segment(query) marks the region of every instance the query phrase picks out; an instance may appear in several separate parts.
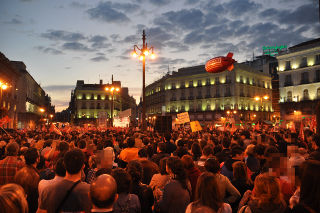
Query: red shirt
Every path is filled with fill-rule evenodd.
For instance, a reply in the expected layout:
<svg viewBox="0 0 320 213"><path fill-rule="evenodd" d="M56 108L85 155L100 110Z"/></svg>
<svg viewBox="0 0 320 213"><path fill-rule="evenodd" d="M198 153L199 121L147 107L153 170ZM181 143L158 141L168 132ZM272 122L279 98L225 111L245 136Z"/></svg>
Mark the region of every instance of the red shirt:
<svg viewBox="0 0 320 213"><path fill-rule="evenodd" d="M3 185L8 183L12 183L16 172L24 166L24 164L20 159L19 161L17 156L7 156L6 158L0 161L0 185Z"/></svg>

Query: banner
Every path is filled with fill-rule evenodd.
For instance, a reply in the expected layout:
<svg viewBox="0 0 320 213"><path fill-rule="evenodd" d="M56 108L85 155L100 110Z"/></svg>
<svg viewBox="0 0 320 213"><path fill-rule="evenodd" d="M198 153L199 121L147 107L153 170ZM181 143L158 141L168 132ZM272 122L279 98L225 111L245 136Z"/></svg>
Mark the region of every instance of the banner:
<svg viewBox="0 0 320 213"><path fill-rule="evenodd" d="M202 129L201 125L200 125L199 121L194 121L190 122L190 124L192 132L195 132L203 130Z"/></svg>
<svg viewBox="0 0 320 213"><path fill-rule="evenodd" d="M127 109L127 110L119 112L119 116L118 116L121 120L121 118L130 117L132 113L131 110L132 109Z"/></svg>
<svg viewBox="0 0 320 213"><path fill-rule="evenodd" d="M190 120L188 112L185 112L177 114L177 117L180 124L186 123L191 121Z"/></svg>

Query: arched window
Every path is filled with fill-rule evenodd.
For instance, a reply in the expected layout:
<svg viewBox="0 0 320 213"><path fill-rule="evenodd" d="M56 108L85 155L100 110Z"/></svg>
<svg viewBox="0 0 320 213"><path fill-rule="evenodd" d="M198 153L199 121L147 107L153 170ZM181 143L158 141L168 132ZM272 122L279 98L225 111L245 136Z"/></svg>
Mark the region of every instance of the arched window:
<svg viewBox="0 0 320 213"><path fill-rule="evenodd" d="M309 98L309 94L308 89L305 89L303 92L303 98L304 100L308 100Z"/></svg>
<svg viewBox="0 0 320 213"><path fill-rule="evenodd" d="M86 99L86 95L84 94L82 94L82 99Z"/></svg>
<svg viewBox="0 0 320 213"><path fill-rule="evenodd" d="M292 93L293 92L289 91L287 93L287 101L292 101Z"/></svg>
<svg viewBox="0 0 320 213"><path fill-rule="evenodd" d="M99 100L101 100L101 95L98 95L97 98Z"/></svg>

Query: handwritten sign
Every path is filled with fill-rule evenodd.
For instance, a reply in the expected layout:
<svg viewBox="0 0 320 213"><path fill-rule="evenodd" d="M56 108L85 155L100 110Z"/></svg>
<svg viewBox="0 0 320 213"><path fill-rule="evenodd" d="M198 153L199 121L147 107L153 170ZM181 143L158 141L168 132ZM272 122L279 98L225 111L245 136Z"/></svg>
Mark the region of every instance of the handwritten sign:
<svg viewBox="0 0 320 213"><path fill-rule="evenodd" d="M185 112L177 114L177 117L180 124L186 123L191 121L190 120L188 112Z"/></svg>
<svg viewBox="0 0 320 213"><path fill-rule="evenodd" d="M190 122L190 124L192 132L195 132L203 130L202 129L201 125L200 125L199 121L194 121Z"/></svg>

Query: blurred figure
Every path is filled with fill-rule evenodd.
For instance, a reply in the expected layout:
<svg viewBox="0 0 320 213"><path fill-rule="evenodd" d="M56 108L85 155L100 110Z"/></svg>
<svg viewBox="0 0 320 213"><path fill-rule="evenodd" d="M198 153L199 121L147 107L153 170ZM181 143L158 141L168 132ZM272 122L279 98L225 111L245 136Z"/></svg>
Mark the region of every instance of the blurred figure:
<svg viewBox="0 0 320 213"><path fill-rule="evenodd" d="M201 174L201 171L196 167L195 166L194 162L191 156L189 155L184 155L181 160L183 165L186 170L188 178L191 184L192 191L191 200L192 202L194 199L196 186L198 178Z"/></svg>
<svg viewBox="0 0 320 213"><path fill-rule="evenodd" d="M28 204L26 199L26 195L22 187L16 184L7 184L0 187L0 206L1 212L6 213L28 213Z"/></svg>
<svg viewBox="0 0 320 213"><path fill-rule="evenodd" d="M186 213L187 213L195 212L196 209L203 206L211 208L214 212L225 213L229 213L233 212L229 204L223 202L223 198L219 190L218 183L215 176L212 173L206 172L202 174L201 174L199 178L197 183L195 201L189 204L186 210Z"/></svg>

